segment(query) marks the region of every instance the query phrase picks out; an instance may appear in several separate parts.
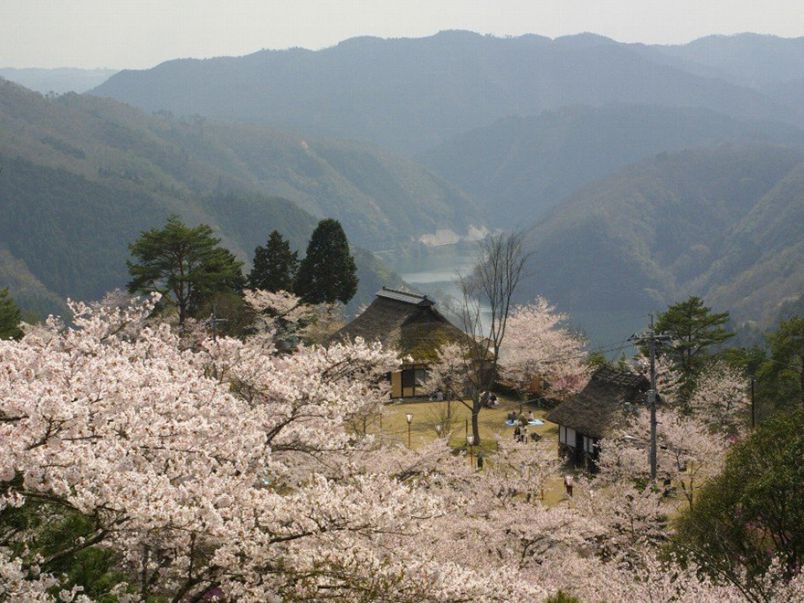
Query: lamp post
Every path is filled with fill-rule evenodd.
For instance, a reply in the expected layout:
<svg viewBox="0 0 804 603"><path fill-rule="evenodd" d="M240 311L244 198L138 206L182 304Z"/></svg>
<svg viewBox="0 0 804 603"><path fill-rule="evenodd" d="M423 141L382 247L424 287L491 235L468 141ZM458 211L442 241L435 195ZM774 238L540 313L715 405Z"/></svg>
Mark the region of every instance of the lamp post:
<svg viewBox="0 0 804 603"><path fill-rule="evenodd" d="M467 435L466 437L467 445L469 452L470 467L474 467L473 448L474 439L473 435Z"/></svg>
<svg viewBox="0 0 804 603"><path fill-rule="evenodd" d="M407 422L408 428L408 447L410 450L411 446L411 425L413 418L413 414L408 412L405 416Z"/></svg>

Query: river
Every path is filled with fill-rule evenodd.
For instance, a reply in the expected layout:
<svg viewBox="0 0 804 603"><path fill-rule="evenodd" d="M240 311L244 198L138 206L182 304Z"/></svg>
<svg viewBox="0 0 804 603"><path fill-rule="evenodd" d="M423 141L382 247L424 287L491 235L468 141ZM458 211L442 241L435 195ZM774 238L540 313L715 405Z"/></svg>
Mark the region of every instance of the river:
<svg viewBox="0 0 804 603"><path fill-rule="evenodd" d="M447 245L418 251L415 257L394 255L383 255L382 260L399 274L414 289L426 294L436 301L438 309L443 313L457 326L462 328L462 322L459 318L462 294L457 281L459 277L467 275L475 265L476 257L473 252L477 247ZM610 311L587 310L572 312L567 326L583 334L589 341L589 349L600 349L610 358L616 358L624 352L629 355L634 349L626 341L630 335L646 327L647 313L632 310ZM481 321L484 329L488 329L490 311L487 305L482 307Z"/></svg>

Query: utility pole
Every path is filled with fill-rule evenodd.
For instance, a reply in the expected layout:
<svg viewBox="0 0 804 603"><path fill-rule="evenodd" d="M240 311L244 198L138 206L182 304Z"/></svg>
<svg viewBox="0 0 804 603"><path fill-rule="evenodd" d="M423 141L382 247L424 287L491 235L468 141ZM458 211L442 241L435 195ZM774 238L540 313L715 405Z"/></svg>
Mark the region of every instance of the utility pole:
<svg viewBox="0 0 804 603"><path fill-rule="evenodd" d="M752 429L755 428L756 419L755 412L755 379L752 375L750 382L750 389L751 411L751 423Z"/></svg>
<svg viewBox="0 0 804 603"><path fill-rule="evenodd" d="M655 482L657 475L657 423L656 414L657 392L655 361L657 342L667 340L666 336L657 335L654 330L653 314L651 312L650 317L650 324L647 332L639 335L635 334L629 340L639 344L647 344L649 349L650 371L650 388L647 394L648 402L650 410L650 441L649 460L651 476L651 480Z"/></svg>
<svg viewBox="0 0 804 603"><path fill-rule="evenodd" d="M656 382L655 359L655 349L656 339L654 331L653 316L651 312L650 317L649 339L650 357L650 389L648 393L648 399L650 406L650 451L649 455L651 475L651 480L655 482L657 475L657 432L656 409Z"/></svg>

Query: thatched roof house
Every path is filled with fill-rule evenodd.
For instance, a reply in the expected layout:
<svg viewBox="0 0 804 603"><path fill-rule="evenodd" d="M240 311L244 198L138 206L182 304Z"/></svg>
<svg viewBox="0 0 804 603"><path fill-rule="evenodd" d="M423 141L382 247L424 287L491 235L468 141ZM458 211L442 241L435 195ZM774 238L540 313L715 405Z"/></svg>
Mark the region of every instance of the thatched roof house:
<svg viewBox="0 0 804 603"><path fill-rule="evenodd" d="M437 350L443 344L462 339L466 335L451 323L435 308L436 302L424 295L384 288L377 292L376 297L366 310L334 335L334 339L353 339L359 336L367 341L380 341L384 346L398 350L402 357L412 357L412 362L405 365L402 371L391 375L393 397L403 397L426 395L423 387L426 376L426 365L437 359Z"/></svg>
<svg viewBox="0 0 804 603"><path fill-rule="evenodd" d="M386 347L392 347L398 350L402 356L411 356L416 362L429 362L436 359L436 351L442 344L461 339L464 335L462 331L450 323L435 307L435 302L426 296L386 288L376 292L376 297L366 310L335 334L335 338L352 338L361 337L367 341L379 341Z"/></svg>
<svg viewBox="0 0 804 603"><path fill-rule="evenodd" d="M628 410L644 403L649 384L648 378L625 370L603 367L594 373L586 387L579 393L552 410L546 418L550 421L559 425L559 448L561 453L566 455L578 465L597 458L597 445L600 440L625 423Z"/></svg>

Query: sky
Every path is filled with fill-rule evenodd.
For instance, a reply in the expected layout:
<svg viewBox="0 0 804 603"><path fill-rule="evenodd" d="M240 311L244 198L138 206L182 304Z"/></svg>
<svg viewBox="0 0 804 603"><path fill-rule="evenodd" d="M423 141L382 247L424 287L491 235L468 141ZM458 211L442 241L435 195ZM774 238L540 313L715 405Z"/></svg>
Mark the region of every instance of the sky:
<svg viewBox="0 0 804 603"><path fill-rule="evenodd" d="M264 48L277 49L296 47L319 49L362 34L383 37L424 37L446 29L464 29L501 36L534 33L551 37L590 31L624 42L683 43L705 35L738 33L748 31L790 37L804 36L804 1L798 0L294 0L0 0L0 67L147 68L173 58L244 55Z"/></svg>

